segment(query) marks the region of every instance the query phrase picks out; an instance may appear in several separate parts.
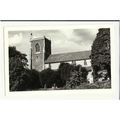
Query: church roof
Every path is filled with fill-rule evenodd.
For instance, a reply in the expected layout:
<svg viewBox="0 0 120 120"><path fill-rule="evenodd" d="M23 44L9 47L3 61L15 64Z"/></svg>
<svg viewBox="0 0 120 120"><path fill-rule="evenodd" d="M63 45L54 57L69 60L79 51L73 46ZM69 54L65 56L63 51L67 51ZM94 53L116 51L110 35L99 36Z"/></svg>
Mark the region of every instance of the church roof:
<svg viewBox="0 0 120 120"><path fill-rule="evenodd" d="M54 54L50 55L48 58L45 62L46 64L51 63L65 62L70 61L74 61L75 60L76 61L83 60L87 59L85 60L90 59L91 51L81 51L79 52L74 52L68 53Z"/></svg>

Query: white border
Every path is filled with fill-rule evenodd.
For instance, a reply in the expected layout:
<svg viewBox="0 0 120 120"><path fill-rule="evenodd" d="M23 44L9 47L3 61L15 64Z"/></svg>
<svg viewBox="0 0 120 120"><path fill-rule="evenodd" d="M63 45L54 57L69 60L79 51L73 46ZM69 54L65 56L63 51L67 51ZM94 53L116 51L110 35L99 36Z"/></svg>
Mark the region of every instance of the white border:
<svg viewBox="0 0 120 120"><path fill-rule="evenodd" d="M49 99L118 99L119 97L119 22L94 22L81 22L75 21L77 22L72 22L68 21L70 22L3 22L5 48L5 87L6 85L5 92L5 96L19 98L28 97L32 98ZM70 90L44 91L37 91L13 92L9 92L9 77L8 58L8 31L20 31L29 30L34 31L32 30L55 29L60 29L79 28L93 29L97 27L98 28L110 28L111 34L111 66L112 88L110 89L99 89L81 90Z"/></svg>

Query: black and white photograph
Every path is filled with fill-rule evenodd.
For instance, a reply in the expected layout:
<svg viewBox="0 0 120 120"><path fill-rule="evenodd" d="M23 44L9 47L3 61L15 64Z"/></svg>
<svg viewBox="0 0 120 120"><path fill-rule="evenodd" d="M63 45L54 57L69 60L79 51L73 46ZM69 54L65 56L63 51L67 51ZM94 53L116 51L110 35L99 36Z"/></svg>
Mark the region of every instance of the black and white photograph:
<svg viewBox="0 0 120 120"><path fill-rule="evenodd" d="M24 31L25 30L19 31L8 31L9 47L9 89L11 92L16 91L29 91L52 90L62 90L85 89L111 89L111 59L110 32L111 32L110 28L87 28L77 28L73 27L75 28L51 29L34 30Z"/></svg>
<svg viewBox="0 0 120 120"><path fill-rule="evenodd" d="M118 48L113 45L118 38L118 24L115 22L99 22L91 21L93 22L69 21L43 21L35 22L37 21L30 22L24 21L26 22L11 22L5 23L3 33L4 33L5 57L5 72L4 91L7 96L11 95L20 96L20 95L27 96L33 96L33 95L41 97L46 95L54 98L56 95L62 98L64 97L77 98L77 97L86 99L90 97L92 98L107 97L111 98L111 97L115 96L119 84L114 72L115 71L114 64L116 60L115 58L117 53L116 49Z"/></svg>
<svg viewBox="0 0 120 120"><path fill-rule="evenodd" d="M45 120L75 120L119 120L120 102L119 104L120 96L120 27L119 0L97 0L62 0L58 1L54 0L13 0L12 1L6 0L1 0L0 15L0 114L0 120L32 120L36 119Z"/></svg>

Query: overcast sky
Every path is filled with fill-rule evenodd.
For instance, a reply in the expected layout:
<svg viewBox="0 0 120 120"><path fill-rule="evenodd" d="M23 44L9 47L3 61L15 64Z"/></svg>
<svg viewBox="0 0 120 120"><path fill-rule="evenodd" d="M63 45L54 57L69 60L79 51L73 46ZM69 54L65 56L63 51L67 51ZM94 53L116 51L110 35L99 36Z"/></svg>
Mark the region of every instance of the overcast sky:
<svg viewBox="0 0 120 120"><path fill-rule="evenodd" d="M22 52L23 53L27 54L28 61L30 58L30 35L31 31L33 33L33 37L41 37L45 36L51 40L52 47L51 45L52 50L52 54L58 53L73 52L78 51L91 50L91 46L93 42L95 39L96 35L98 31L98 29L65 29L60 30L56 29L58 30L48 30L26 31L9 31L8 35L9 39L9 45L12 46L16 46L16 49Z"/></svg>

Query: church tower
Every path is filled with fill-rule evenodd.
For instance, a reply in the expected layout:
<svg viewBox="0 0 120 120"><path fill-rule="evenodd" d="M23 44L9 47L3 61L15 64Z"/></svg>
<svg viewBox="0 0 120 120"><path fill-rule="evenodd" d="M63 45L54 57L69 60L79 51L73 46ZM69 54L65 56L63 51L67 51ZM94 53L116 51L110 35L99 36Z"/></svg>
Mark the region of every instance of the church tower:
<svg viewBox="0 0 120 120"><path fill-rule="evenodd" d="M51 53L51 41L45 37L41 37L37 38L31 38L31 42L30 40L31 44L31 69L36 69L34 70L40 71L44 70L45 65L45 61L49 56Z"/></svg>

